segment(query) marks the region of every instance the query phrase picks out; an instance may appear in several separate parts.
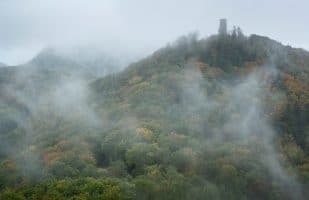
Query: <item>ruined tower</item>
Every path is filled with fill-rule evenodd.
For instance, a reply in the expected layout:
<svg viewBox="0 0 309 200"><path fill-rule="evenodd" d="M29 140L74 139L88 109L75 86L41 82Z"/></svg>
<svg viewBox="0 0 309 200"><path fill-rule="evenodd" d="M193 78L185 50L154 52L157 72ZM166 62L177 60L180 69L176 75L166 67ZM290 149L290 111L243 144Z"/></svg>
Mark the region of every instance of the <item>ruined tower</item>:
<svg viewBox="0 0 309 200"><path fill-rule="evenodd" d="M225 19L220 19L220 24L218 32L220 35L226 35L227 33L227 20Z"/></svg>

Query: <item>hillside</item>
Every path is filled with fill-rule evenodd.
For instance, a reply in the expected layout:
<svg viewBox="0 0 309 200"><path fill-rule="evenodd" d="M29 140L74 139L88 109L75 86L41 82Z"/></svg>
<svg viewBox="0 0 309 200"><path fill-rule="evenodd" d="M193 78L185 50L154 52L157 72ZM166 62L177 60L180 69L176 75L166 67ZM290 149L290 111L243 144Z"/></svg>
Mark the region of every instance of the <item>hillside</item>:
<svg viewBox="0 0 309 200"><path fill-rule="evenodd" d="M245 36L239 28L228 34L220 34L200 39L195 33L182 37L138 62L130 64L125 70L96 79L85 78L85 68L81 64L51 56L40 56L31 60L31 65L41 70L47 69L48 73L31 73L24 78L17 77L15 70L20 71L23 66L11 68L1 68L0 81L1 92L0 105L0 160L0 199L163 199L307 199L309 183L309 52L283 45L276 41L257 35ZM71 74L73 69L77 69L77 75L72 78L59 79L59 74Z"/></svg>

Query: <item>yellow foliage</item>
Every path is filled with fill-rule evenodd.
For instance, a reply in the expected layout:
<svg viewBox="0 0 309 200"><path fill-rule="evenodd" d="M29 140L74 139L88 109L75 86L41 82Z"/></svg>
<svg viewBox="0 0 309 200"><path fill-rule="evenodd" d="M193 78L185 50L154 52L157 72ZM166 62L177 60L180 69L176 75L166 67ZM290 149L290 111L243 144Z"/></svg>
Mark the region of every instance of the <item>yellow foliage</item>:
<svg viewBox="0 0 309 200"><path fill-rule="evenodd" d="M148 140L152 140L154 136L154 135L152 131L146 128L145 128L141 127L143 128L138 128L137 127L136 132L144 138Z"/></svg>
<svg viewBox="0 0 309 200"><path fill-rule="evenodd" d="M142 81L142 77L137 75L133 76L129 81L129 85L133 85L141 82Z"/></svg>
<svg viewBox="0 0 309 200"><path fill-rule="evenodd" d="M308 180L309 180L309 161L308 161L302 165L299 166L298 169L303 177Z"/></svg>

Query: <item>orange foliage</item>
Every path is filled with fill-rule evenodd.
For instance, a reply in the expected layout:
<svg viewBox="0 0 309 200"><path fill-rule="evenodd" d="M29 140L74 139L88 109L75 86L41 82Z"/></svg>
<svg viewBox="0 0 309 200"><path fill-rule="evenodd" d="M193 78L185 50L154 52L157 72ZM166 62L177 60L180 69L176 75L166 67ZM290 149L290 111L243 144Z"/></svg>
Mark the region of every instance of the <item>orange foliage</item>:
<svg viewBox="0 0 309 200"><path fill-rule="evenodd" d="M5 168L10 169L16 168L16 163L10 160L6 161L1 165Z"/></svg>
<svg viewBox="0 0 309 200"><path fill-rule="evenodd" d="M288 95L292 97L295 97L295 103L299 104L302 107L300 108L304 108L305 105L309 104L309 85L305 83L308 83L306 82L302 82L298 80L293 76L289 74L285 74L284 77L284 82L286 86L288 91Z"/></svg>
<svg viewBox="0 0 309 200"><path fill-rule="evenodd" d="M208 67L209 66L205 63L197 61L194 61L193 66L194 64L194 68L195 67L202 71Z"/></svg>
<svg viewBox="0 0 309 200"><path fill-rule="evenodd" d="M249 74L255 70L259 64L256 62L246 62L243 67L241 67L237 68L237 70L240 74L245 75Z"/></svg>
<svg viewBox="0 0 309 200"><path fill-rule="evenodd" d="M303 91L307 91L309 90L309 86L307 85L305 85L300 82L293 76L289 74L285 74L284 77L284 81L287 88L290 93L299 94L303 93Z"/></svg>
<svg viewBox="0 0 309 200"><path fill-rule="evenodd" d="M95 160L92 154L88 152L89 153L84 153L80 154L79 158L80 156L80 159L87 161L90 161L95 162Z"/></svg>
<svg viewBox="0 0 309 200"><path fill-rule="evenodd" d="M61 153L59 152L47 152L49 153L44 153L46 154L42 155L42 160L43 160L45 165L49 165L54 161L61 156Z"/></svg>

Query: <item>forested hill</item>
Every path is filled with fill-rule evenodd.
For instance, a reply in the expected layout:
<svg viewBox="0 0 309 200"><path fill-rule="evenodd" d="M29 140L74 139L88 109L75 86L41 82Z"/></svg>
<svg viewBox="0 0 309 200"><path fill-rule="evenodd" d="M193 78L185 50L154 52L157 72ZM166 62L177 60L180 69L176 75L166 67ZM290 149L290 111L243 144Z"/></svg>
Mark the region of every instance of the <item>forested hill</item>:
<svg viewBox="0 0 309 200"><path fill-rule="evenodd" d="M293 74L299 78L306 80L304 76L309 72L309 53L302 49L296 49L289 46L285 46L278 42L262 36L254 35L247 37L240 32L239 34L234 30L232 34L224 35L214 35L207 38L199 39L197 34L191 34L182 37L173 43L155 52L150 56L136 63L132 64L124 71L115 76L122 81L125 86L126 81L137 73L142 75L144 78L148 78L155 73L177 70L176 66L183 68L192 61L213 68L211 69L221 70L228 74L235 75L245 71L250 72L250 68L259 67L266 64L274 66L284 72ZM109 79L104 77L97 82L103 81Z"/></svg>
<svg viewBox="0 0 309 200"><path fill-rule="evenodd" d="M111 97L111 102L127 103L131 109L133 105L139 106L146 101L151 101L157 104L164 103L168 106L179 103L180 95L179 90L181 90L179 83L185 81L184 73L191 70L198 71L199 77L194 84L199 84L199 78L203 78L202 82L207 82L205 92L215 90L214 86L219 82L230 84L241 81L249 75L256 71L261 70L276 71L276 77L269 85L273 90L277 90L285 95L285 99L281 99L285 105L281 107L281 115L275 120L278 126L280 125L282 131L293 135L298 144L304 148L308 148L306 141L308 114L309 64L309 52L302 49L296 49L289 46L285 46L278 42L262 36L254 35L247 37L235 30L231 34L223 35L214 35L208 38L202 39L198 39L197 34L191 34L180 38L175 42L155 52L150 56L139 62L131 64L128 68L119 74L115 74L99 79L91 84L99 97L98 102L100 102L100 97ZM156 111L148 107L146 111L141 112L142 116ZM154 92L149 95L143 95L143 91L150 92ZM103 103L107 101L105 98L101 98Z"/></svg>
<svg viewBox="0 0 309 200"><path fill-rule="evenodd" d="M18 85L2 76L1 89L11 96L0 99L1 130L0 135L0 199L236 199L307 199L309 183L309 106L309 55L307 51L286 46L268 38L256 35L246 36L237 28L231 32L200 39L196 34L190 34L179 39L138 62L130 64L125 70L94 80L76 76L72 78L52 79L48 82L43 81L45 87L32 87L37 81L38 73L28 87L21 87L22 83L29 83L29 79L19 78ZM38 68L46 59L35 61Z"/></svg>

